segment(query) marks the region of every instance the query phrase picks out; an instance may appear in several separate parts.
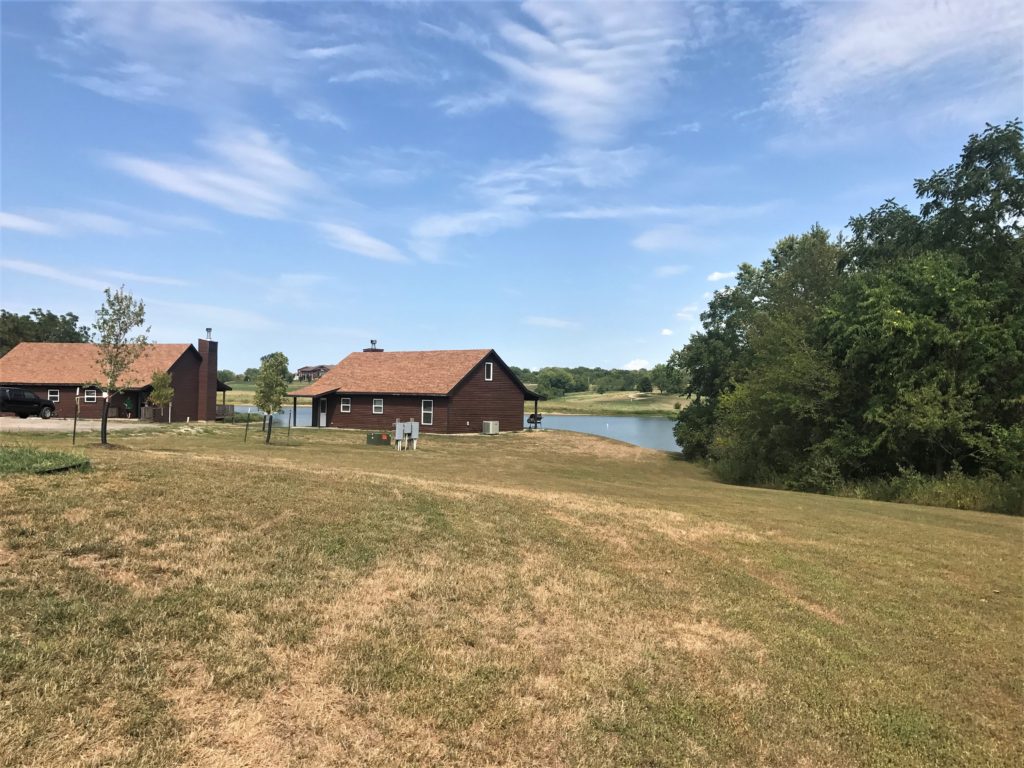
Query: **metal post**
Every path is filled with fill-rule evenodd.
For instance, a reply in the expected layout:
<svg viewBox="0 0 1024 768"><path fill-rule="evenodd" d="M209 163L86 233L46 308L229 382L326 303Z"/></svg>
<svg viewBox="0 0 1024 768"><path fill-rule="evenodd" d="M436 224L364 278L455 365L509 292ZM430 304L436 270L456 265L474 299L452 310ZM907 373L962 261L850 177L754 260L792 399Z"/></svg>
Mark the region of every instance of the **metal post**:
<svg viewBox="0 0 1024 768"><path fill-rule="evenodd" d="M288 419L287 434L286 438L288 443L290 443L290 434L292 423L292 417L290 413Z"/></svg>
<svg viewBox="0 0 1024 768"><path fill-rule="evenodd" d="M293 403L292 422L297 425L297 397L293 397Z"/></svg>
<svg viewBox="0 0 1024 768"><path fill-rule="evenodd" d="M78 417L79 413L79 407L78 398L76 395L75 402L74 422L73 427L73 437L72 442L74 446L76 444L77 426Z"/></svg>
<svg viewBox="0 0 1024 768"><path fill-rule="evenodd" d="M247 442L247 435L248 433L251 414L252 413L248 412L246 414L247 418L246 419L245 431L244 435L243 442Z"/></svg>

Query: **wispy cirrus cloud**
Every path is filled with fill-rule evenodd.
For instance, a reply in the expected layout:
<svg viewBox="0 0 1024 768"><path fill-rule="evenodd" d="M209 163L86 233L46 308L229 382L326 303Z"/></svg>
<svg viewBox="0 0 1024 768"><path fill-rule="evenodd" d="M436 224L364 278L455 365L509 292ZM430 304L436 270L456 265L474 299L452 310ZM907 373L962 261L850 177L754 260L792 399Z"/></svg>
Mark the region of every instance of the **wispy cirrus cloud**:
<svg viewBox="0 0 1024 768"><path fill-rule="evenodd" d="M262 218L280 218L295 202L297 197L316 188L319 183L313 174L300 168L288 157L285 147L257 129L241 128L231 131L223 131L200 143L207 151L207 158L170 161L110 153L106 158L107 165L120 172L160 189L207 203L237 214Z"/></svg>
<svg viewBox="0 0 1024 768"><path fill-rule="evenodd" d="M300 120L311 122L316 122L335 126L343 129L347 129L347 122L342 118L329 108L324 105L314 101L303 101L296 105L293 111L294 116Z"/></svg>
<svg viewBox="0 0 1024 768"><path fill-rule="evenodd" d="M32 217L7 213L0 214L0 227L36 234L55 236L66 236L78 234L98 234L118 236L128 236L140 234L152 234L156 230L105 213L68 209L41 208L32 210Z"/></svg>
<svg viewBox="0 0 1024 768"><path fill-rule="evenodd" d="M59 227L50 222L22 215L5 212L0 212L0 229L4 229L34 234L47 235L57 235L61 233Z"/></svg>
<svg viewBox="0 0 1024 768"><path fill-rule="evenodd" d="M702 44L712 28L711 14L701 6L667 3L553 3L529 0L520 6L530 23L507 19L498 25L498 35L503 45L484 50L485 55L504 69L514 88L515 97L552 121L560 135L576 144L602 144L619 137L628 124L644 118L663 97L683 51Z"/></svg>
<svg viewBox="0 0 1024 768"><path fill-rule="evenodd" d="M127 283L139 283L181 287L188 286L188 282L179 278L156 275L148 275L131 272L111 270L101 270L100 273L120 282Z"/></svg>
<svg viewBox="0 0 1024 768"><path fill-rule="evenodd" d="M392 245L352 226L326 222L321 222L316 226L330 246L340 250L378 260L393 262L405 262L409 259Z"/></svg>
<svg viewBox="0 0 1024 768"><path fill-rule="evenodd" d="M686 321L693 321L698 317L701 311L701 307L696 304L688 304L676 312L676 317L681 320Z"/></svg>
<svg viewBox="0 0 1024 768"><path fill-rule="evenodd" d="M162 101L181 107L209 109L220 106L218 99L238 87L270 88L279 91L287 89L298 77L296 56L291 55L297 45L294 33L271 19L251 12L253 8L216 2L192 3L133 3L124 5L105 3L77 2L57 7L54 13L62 35L49 45L60 53L55 58L67 62L66 78L105 96L132 101Z"/></svg>
<svg viewBox="0 0 1024 768"><path fill-rule="evenodd" d="M795 8L800 21L797 31L780 46L775 93L768 106L780 107L798 116L829 117L840 111L858 110L866 103L877 104L888 95L900 93L910 100L948 102L951 93L982 93L1004 106L1020 104L1024 6L1012 0L981 0L969 3L937 3L930 0L906 0L895 4L886 0L869 0L853 3L813 3Z"/></svg>
<svg viewBox="0 0 1024 768"><path fill-rule="evenodd" d="M0 258L0 272L7 270L17 272L96 291L101 291L111 286L109 281L103 281L82 276L69 271L56 268L46 264L23 260Z"/></svg>

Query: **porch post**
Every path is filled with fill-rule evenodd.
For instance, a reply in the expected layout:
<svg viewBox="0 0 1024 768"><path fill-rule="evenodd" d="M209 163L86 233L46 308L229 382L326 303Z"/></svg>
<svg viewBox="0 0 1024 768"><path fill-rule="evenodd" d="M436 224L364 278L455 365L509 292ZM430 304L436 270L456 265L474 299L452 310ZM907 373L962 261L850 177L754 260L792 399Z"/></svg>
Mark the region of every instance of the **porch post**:
<svg viewBox="0 0 1024 768"><path fill-rule="evenodd" d="M297 397L293 397L293 404L292 425L297 424Z"/></svg>

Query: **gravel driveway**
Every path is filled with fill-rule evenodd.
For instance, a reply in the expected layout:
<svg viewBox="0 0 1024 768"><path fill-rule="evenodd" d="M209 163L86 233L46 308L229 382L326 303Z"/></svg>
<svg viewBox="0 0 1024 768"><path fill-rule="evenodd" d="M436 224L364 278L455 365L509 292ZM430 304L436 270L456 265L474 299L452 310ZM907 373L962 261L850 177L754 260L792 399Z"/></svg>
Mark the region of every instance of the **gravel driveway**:
<svg viewBox="0 0 1024 768"><path fill-rule="evenodd" d="M0 418L0 433L27 432L71 432L74 424L73 419L53 418L45 420L38 417L20 418L6 415ZM128 429L142 429L157 428L163 425L138 420L110 419L108 423L108 431L116 431ZM99 419L78 419L77 432L99 431L101 423Z"/></svg>

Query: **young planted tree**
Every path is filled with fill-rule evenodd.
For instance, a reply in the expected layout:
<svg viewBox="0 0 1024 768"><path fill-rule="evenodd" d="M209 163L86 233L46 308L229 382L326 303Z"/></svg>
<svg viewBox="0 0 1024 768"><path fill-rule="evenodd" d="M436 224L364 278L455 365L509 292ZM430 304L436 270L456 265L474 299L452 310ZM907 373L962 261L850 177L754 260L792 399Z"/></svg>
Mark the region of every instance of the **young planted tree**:
<svg viewBox="0 0 1024 768"><path fill-rule="evenodd" d="M131 368L149 346L148 327L133 336L135 330L143 327L145 320L145 308L142 301L137 301L121 287L115 291L105 289L105 302L97 311L94 327L96 336L97 358L101 376L100 384L106 393L103 401L100 438L102 445L106 445L110 397L126 388L132 383L128 378Z"/></svg>
<svg viewBox="0 0 1024 768"><path fill-rule="evenodd" d="M279 410L283 401L289 379L289 360L282 352L275 352L261 357L261 365L256 376L256 385L254 395L254 404L268 415L268 422L265 439L265 443L270 443L273 418L273 414Z"/></svg>
<svg viewBox="0 0 1024 768"><path fill-rule="evenodd" d="M161 407L161 415L167 407L171 404L174 396L174 390L172 386L172 378L170 373L166 371L155 371L151 381L152 390L149 396L149 400L153 405ZM168 421L170 421L170 412L168 411Z"/></svg>

